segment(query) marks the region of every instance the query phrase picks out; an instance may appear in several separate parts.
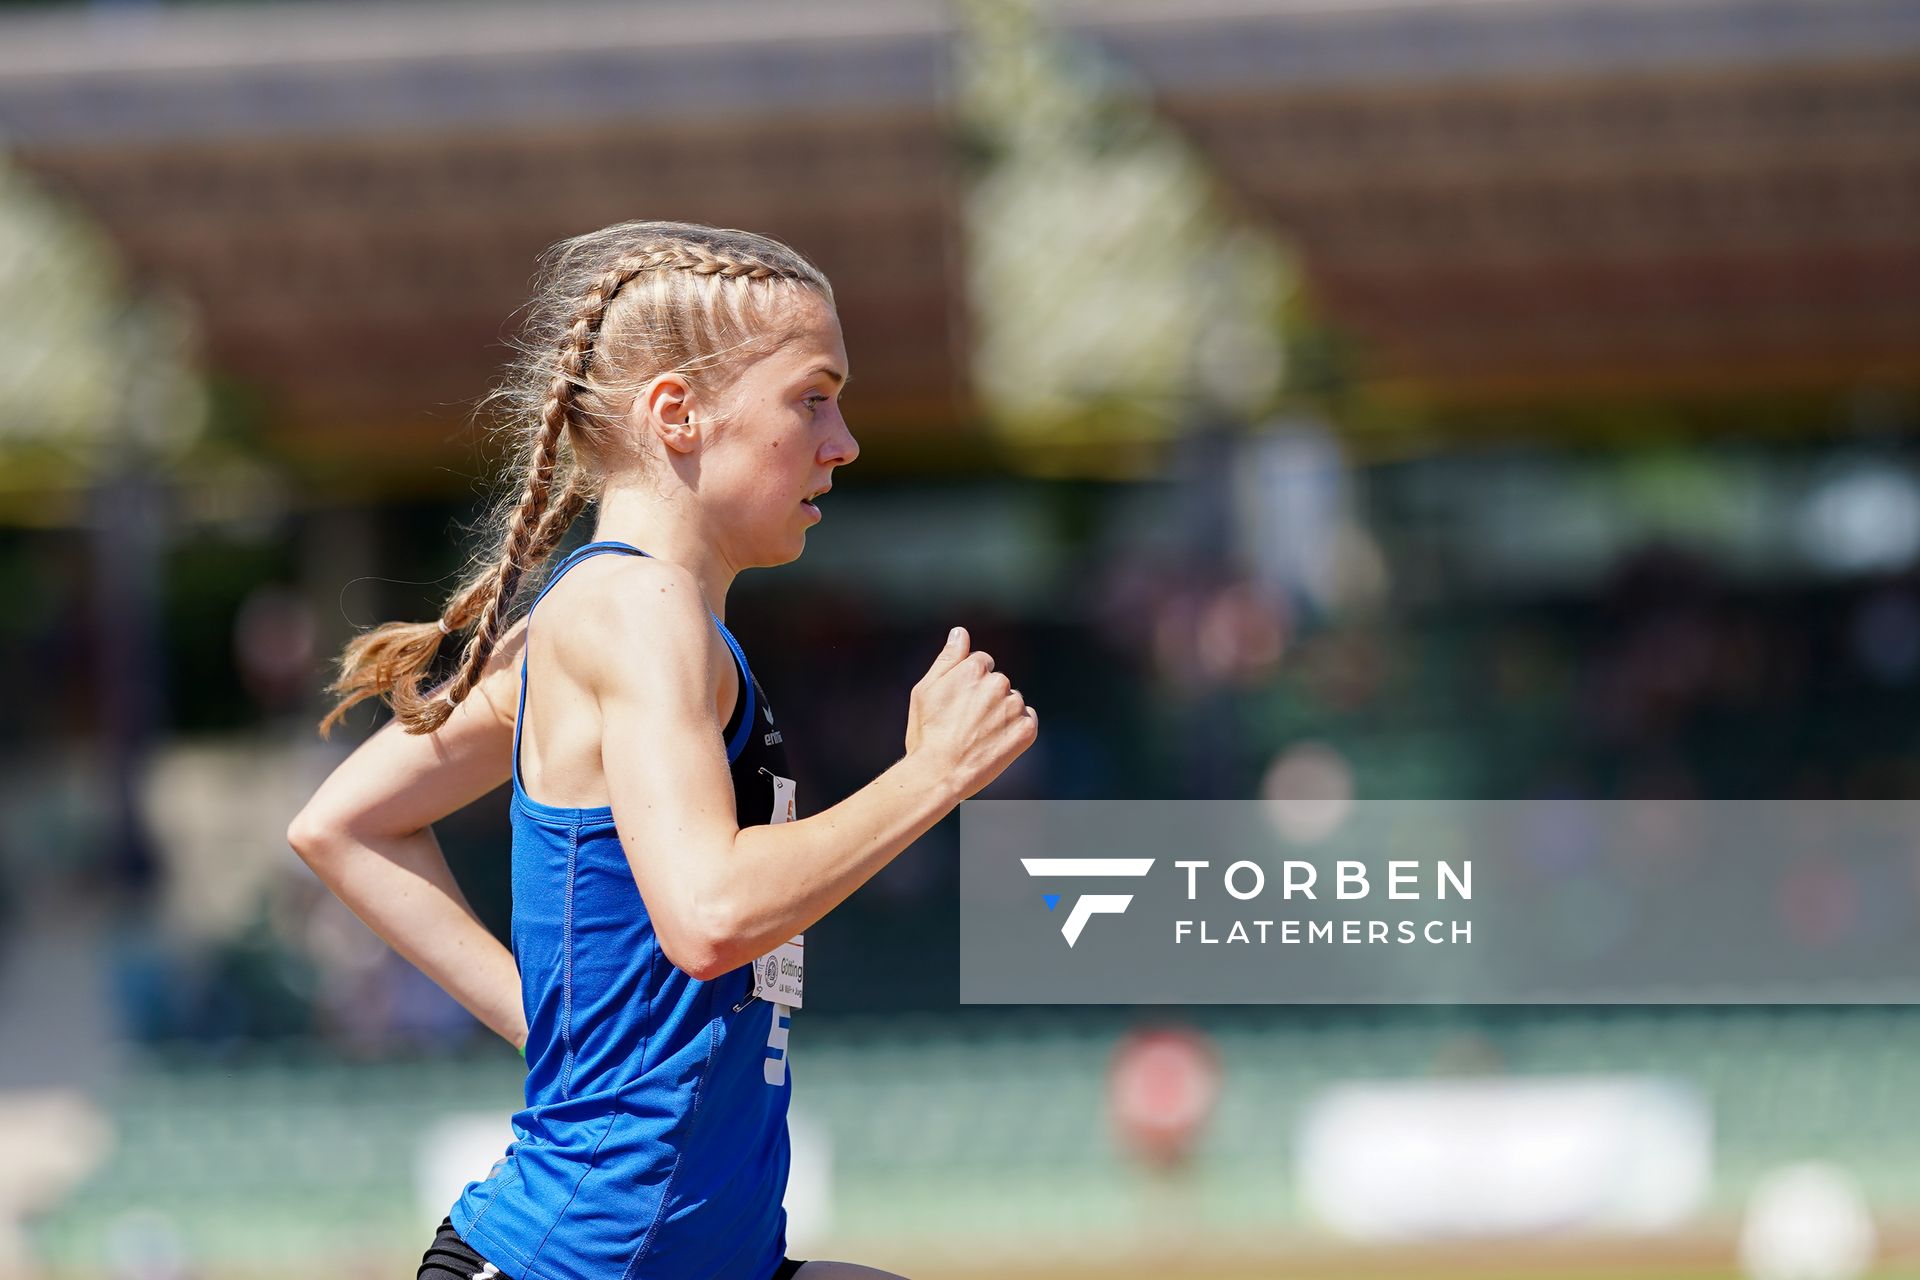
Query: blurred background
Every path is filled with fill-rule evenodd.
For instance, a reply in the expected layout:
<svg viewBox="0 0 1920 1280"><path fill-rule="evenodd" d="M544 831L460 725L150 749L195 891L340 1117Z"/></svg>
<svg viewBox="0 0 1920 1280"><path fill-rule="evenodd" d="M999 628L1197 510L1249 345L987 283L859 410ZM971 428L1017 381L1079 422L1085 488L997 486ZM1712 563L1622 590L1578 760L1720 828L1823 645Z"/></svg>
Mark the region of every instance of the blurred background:
<svg viewBox="0 0 1920 1280"><path fill-rule="evenodd" d="M520 1089L520 1060L359 925L283 843L288 818L377 718L366 708L328 743L314 734L326 662L359 627L431 616L461 568L501 458L473 409L499 368L539 250L565 235L632 217L682 218L767 231L813 257L834 281L856 378L844 409L863 445L798 563L738 581L728 615L791 731L803 812L827 807L897 758L909 691L951 625L965 623L1045 715L1042 739L990 792L997 797L1905 798L1920 781L1920 0L1033 0L348 5L313 3L0 5L0 942L0 1275L128 1279L408 1275L446 1206L499 1155ZM1055 1009L958 1006L955 829L944 823L809 934L815 978L795 1039L793 1248L919 1275L1733 1277L1920 1276L1920 1014L1906 1007L1725 1006L1462 1009ZM438 828L476 907L503 932L509 909L504 792Z"/></svg>

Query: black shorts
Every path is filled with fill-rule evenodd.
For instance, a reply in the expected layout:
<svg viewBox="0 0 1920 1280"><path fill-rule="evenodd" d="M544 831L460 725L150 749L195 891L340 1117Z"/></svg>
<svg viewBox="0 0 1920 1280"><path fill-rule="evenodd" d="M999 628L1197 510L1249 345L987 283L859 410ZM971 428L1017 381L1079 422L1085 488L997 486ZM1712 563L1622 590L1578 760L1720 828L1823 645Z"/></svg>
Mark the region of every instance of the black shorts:
<svg viewBox="0 0 1920 1280"><path fill-rule="evenodd" d="M447 1217L440 1225L434 1240L427 1249L416 1275L416 1280L489 1280L502 1274L472 1250L458 1235ZM792 1280L804 1262L786 1257L775 1272L774 1280Z"/></svg>

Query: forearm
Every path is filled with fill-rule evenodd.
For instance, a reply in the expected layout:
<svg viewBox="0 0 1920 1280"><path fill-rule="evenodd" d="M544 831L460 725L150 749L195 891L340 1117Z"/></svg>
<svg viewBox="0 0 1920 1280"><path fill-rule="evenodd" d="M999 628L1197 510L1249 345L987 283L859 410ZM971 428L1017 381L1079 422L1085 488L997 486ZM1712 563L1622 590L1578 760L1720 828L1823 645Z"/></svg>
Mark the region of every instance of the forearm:
<svg viewBox="0 0 1920 1280"><path fill-rule="evenodd" d="M516 1046L524 1045L527 1033L518 970L512 955L478 919L453 878L430 826L406 836L374 839L339 833L304 842L299 851L325 885L393 949L431 978L486 1026Z"/></svg>
<svg viewBox="0 0 1920 1280"><path fill-rule="evenodd" d="M746 827L737 834L717 894L725 904L727 968L748 962L816 923L952 810L958 799L945 772L921 756L909 754L856 793L821 813L792 822Z"/></svg>

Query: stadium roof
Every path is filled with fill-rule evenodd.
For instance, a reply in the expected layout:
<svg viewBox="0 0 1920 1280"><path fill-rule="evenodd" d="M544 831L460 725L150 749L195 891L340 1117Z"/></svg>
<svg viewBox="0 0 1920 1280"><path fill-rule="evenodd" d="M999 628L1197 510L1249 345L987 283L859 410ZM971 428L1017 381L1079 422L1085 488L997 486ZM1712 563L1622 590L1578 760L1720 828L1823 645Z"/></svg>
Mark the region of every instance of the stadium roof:
<svg viewBox="0 0 1920 1280"><path fill-rule="evenodd" d="M216 361L281 407L290 438L327 451L351 441L424 457L445 446L504 352L497 344L540 247L577 229L636 216L678 217L765 229L810 253L833 277L859 372L858 422L929 445L967 423L966 322L951 65L957 26L944 4L729 3L287 6L49 11L0 17L0 129L19 161L105 223L140 274L177 285L202 304ZM1325 313L1360 339L1369 380L1447 403L1788 388L1826 392L1920 380L1920 7L1904 0L1371 0L1337 3L1108 0L1053 6L1052 20L1126 67L1208 158L1243 211L1293 239Z"/></svg>

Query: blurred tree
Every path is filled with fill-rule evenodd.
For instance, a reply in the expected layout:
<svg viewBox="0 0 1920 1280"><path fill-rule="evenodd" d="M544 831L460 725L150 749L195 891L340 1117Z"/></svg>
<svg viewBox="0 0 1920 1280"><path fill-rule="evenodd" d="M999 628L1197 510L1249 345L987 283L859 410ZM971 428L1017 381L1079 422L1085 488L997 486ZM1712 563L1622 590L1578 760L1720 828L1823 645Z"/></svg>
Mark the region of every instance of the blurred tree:
<svg viewBox="0 0 1920 1280"><path fill-rule="evenodd" d="M1292 263L1270 234L1233 218L1202 158L1155 113L1144 88L1109 61L1045 28L1028 0L971 0L961 6L964 24L957 76L962 153L972 168L963 210L974 385L996 431L1025 469L1044 474L1129 478L1146 474L1166 443L1196 424L1250 421L1275 405L1285 374L1284 309L1295 280Z"/></svg>
<svg viewBox="0 0 1920 1280"><path fill-rule="evenodd" d="M192 357L194 330L188 310L160 297L141 297L130 285L105 233L43 191L0 158L0 518L39 524L81 524L89 530L94 548L92 651L96 656L97 725L117 881L140 887L152 877L152 858L135 799L136 773L161 720L157 622L167 519L162 476L185 459L203 430L205 399Z"/></svg>

